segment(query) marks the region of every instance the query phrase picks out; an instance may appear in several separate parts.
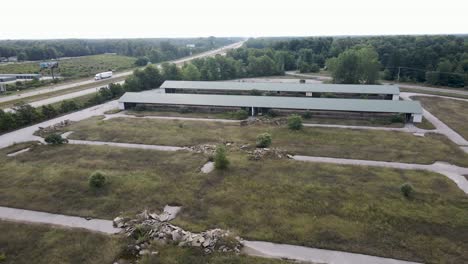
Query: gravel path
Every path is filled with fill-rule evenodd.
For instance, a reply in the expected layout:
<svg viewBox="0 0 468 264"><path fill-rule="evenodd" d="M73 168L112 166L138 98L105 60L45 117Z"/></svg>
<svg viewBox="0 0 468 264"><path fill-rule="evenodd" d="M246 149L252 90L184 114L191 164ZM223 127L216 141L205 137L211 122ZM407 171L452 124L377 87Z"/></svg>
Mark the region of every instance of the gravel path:
<svg viewBox="0 0 468 264"><path fill-rule="evenodd" d="M339 251L311 248L300 246L281 244L277 244L268 242L256 241L243 241L244 248L241 250L246 254L256 256L274 258L284 258L299 261L318 263L339 264L362 264L366 263L373 264L404 264L417 263L387 258L366 255Z"/></svg>
<svg viewBox="0 0 468 264"><path fill-rule="evenodd" d="M100 232L108 234L113 234L117 233L121 230L113 227L112 221L108 220L92 219L90 220L80 217L61 215L29 210L18 209L6 207L0 207L0 219L13 221L45 224L56 225L73 228L79 228L86 229L91 231Z"/></svg>

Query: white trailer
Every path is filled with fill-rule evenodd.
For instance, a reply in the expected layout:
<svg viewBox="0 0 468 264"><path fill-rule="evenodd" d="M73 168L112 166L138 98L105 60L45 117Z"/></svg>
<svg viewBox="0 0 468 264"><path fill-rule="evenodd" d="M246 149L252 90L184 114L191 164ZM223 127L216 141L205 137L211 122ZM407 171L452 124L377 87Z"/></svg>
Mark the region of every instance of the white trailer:
<svg viewBox="0 0 468 264"><path fill-rule="evenodd" d="M112 71L107 71L109 72L104 72L96 74L95 76L95 80L99 80L108 78L112 77L113 74Z"/></svg>

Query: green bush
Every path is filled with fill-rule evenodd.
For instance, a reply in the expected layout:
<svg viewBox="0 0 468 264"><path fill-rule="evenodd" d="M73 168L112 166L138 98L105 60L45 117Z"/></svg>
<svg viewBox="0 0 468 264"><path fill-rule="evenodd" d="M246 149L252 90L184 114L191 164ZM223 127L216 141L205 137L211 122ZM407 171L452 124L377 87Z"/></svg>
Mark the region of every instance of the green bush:
<svg viewBox="0 0 468 264"><path fill-rule="evenodd" d="M312 113L308 111L306 112L301 116L305 119L311 119L312 117Z"/></svg>
<svg viewBox="0 0 468 264"><path fill-rule="evenodd" d="M0 262L2 262L6 261L6 257L5 253L0 253Z"/></svg>
<svg viewBox="0 0 468 264"><path fill-rule="evenodd" d="M247 119L248 117L248 113L247 111L242 109L243 110L238 110L234 112L232 112L232 117L235 119L240 120Z"/></svg>
<svg viewBox="0 0 468 264"><path fill-rule="evenodd" d="M61 137L61 135L54 133L45 137L45 142L49 144L56 145L58 145L63 144L68 142L68 140L64 138Z"/></svg>
<svg viewBox="0 0 468 264"><path fill-rule="evenodd" d="M403 123L404 121L404 119L402 115L394 115L393 117L392 115L391 122L394 123Z"/></svg>
<svg viewBox="0 0 468 264"><path fill-rule="evenodd" d="M101 188L105 185L106 181L106 177L105 176L102 172L97 171L93 173L92 173L89 178L88 181L90 187L95 188Z"/></svg>
<svg viewBox="0 0 468 264"><path fill-rule="evenodd" d="M289 129L294 130L298 130L302 129L303 126L302 117L296 114L294 114L288 117L288 125Z"/></svg>
<svg viewBox="0 0 468 264"><path fill-rule="evenodd" d="M408 198L414 193L414 189L412 185L411 184L407 182L407 183L402 184L400 187L400 189L403 195L407 198Z"/></svg>
<svg viewBox="0 0 468 264"><path fill-rule="evenodd" d="M225 168L226 170L229 165L229 161L227 158L226 153L226 149L224 145L218 145L216 149L214 158L215 166L216 169L224 170Z"/></svg>
<svg viewBox="0 0 468 264"><path fill-rule="evenodd" d="M271 109L270 108L267 112L267 116L268 116L272 118L276 117L280 114L279 113Z"/></svg>
<svg viewBox="0 0 468 264"><path fill-rule="evenodd" d="M265 148L270 146L272 142L272 138L270 134L268 133L261 133L263 134L259 134L256 139L256 146L260 148Z"/></svg>

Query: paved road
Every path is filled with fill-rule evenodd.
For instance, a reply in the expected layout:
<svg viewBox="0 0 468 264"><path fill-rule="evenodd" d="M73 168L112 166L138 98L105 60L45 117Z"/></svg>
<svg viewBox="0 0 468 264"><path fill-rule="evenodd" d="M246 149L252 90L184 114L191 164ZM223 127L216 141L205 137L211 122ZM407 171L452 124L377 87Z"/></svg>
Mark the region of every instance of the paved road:
<svg viewBox="0 0 468 264"><path fill-rule="evenodd" d="M284 258L304 262L338 264L362 264L366 263L379 264L414 264L417 262L411 262L387 258L366 255L339 251L311 248L300 246L281 244L259 241L243 241L244 248L242 249L243 253L254 256L274 258Z"/></svg>
<svg viewBox="0 0 468 264"><path fill-rule="evenodd" d="M93 79L81 81L49 87L14 95L2 97L0 97L0 103L6 102L19 99L57 91L69 89L88 84L91 84L97 82ZM243 41L235 43L213 50L202 53L192 56L184 58L171 61L170 62L180 65L188 61L198 58L210 56L213 56L217 54L225 54L228 50L238 48L245 42ZM94 89L105 85L112 82L117 78L129 76L133 73L133 70L114 74L111 78L99 83Z"/></svg>

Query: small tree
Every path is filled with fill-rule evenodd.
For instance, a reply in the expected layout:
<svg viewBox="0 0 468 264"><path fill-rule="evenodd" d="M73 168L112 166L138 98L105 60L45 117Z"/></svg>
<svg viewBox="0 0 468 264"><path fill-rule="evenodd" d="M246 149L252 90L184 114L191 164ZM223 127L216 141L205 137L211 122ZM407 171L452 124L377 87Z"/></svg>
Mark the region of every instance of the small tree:
<svg viewBox="0 0 468 264"><path fill-rule="evenodd" d="M224 145L218 145L215 152L214 160L215 164L215 168L218 169L222 170L227 169L228 165L229 165L229 161L227 158L226 153L226 149Z"/></svg>
<svg viewBox="0 0 468 264"><path fill-rule="evenodd" d="M54 145L58 145L63 144L68 142L68 140L64 138L61 137L61 135L55 133L49 134L51 135L46 136L45 141L46 143Z"/></svg>
<svg viewBox="0 0 468 264"><path fill-rule="evenodd" d="M294 130L299 130L303 127L302 118L302 117L296 114L294 114L288 117L288 125L289 129Z"/></svg>
<svg viewBox="0 0 468 264"><path fill-rule="evenodd" d="M260 148L265 148L270 146L272 142L272 138L270 134L268 133L261 133L263 134L259 134L256 139L256 146Z"/></svg>
<svg viewBox="0 0 468 264"><path fill-rule="evenodd" d="M89 178L88 181L90 187L95 188L101 188L105 185L106 181L106 177L105 176L102 172L97 171L93 173L92 173Z"/></svg>
<svg viewBox="0 0 468 264"><path fill-rule="evenodd" d="M413 186L409 183L408 182L403 184L400 187L400 189L403 195L407 198L409 198L412 194L414 191L414 190Z"/></svg>

